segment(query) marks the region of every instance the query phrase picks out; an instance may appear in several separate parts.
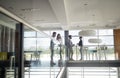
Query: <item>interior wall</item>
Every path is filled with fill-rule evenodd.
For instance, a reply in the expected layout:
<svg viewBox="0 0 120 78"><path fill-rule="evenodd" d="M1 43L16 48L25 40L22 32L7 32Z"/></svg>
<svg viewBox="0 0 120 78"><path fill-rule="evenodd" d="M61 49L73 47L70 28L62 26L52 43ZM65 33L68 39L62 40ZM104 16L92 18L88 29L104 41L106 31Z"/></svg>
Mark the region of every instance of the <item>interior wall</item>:
<svg viewBox="0 0 120 78"><path fill-rule="evenodd" d="M120 60L120 29L114 29L114 41L115 51L116 59Z"/></svg>

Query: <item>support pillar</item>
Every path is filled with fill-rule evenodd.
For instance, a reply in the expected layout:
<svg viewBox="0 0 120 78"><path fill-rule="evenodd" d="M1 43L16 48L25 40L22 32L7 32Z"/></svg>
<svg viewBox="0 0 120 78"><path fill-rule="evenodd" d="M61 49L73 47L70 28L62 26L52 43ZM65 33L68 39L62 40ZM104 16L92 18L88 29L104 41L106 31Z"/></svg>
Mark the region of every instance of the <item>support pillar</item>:
<svg viewBox="0 0 120 78"><path fill-rule="evenodd" d="M68 41L69 31L67 30L64 31L65 39L65 43L66 55L66 60L70 59L69 58L69 56L67 44Z"/></svg>
<svg viewBox="0 0 120 78"><path fill-rule="evenodd" d="M18 23L17 25L16 23L16 27L15 38L15 58L16 66L17 70L16 68L16 73L15 76L16 74L15 78L24 78L24 54L23 47L24 35L24 31L23 24L22 23Z"/></svg>

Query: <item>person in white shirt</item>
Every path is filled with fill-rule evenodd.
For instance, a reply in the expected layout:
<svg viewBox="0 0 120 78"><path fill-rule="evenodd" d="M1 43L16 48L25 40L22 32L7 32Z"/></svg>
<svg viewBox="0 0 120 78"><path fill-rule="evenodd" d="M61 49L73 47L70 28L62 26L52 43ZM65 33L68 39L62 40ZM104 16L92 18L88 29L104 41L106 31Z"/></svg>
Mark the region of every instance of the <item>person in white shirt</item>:
<svg viewBox="0 0 120 78"><path fill-rule="evenodd" d="M54 54L55 41L56 33L57 32L53 32L52 35L51 42L50 40L50 45L51 55L51 59L50 63L51 65L55 65L53 58Z"/></svg>
<svg viewBox="0 0 120 78"><path fill-rule="evenodd" d="M62 44L63 46L61 35L59 34L57 34L56 41L57 39L58 48L60 56L60 60L62 57L62 53L61 55L62 49Z"/></svg>

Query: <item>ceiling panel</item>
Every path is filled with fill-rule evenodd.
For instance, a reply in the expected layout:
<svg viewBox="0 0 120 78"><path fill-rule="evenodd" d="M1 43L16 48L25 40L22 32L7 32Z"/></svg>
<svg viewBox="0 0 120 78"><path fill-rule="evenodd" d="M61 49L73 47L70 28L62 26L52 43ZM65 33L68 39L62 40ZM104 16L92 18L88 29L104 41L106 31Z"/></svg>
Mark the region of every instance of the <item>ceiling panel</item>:
<svg viewBox="0 0 120 78"><path fill-rule="evenodd" d="M18 16L27 21L31 24L39 29L48 30L59 30L83 29L90 29L92 28L97 29L112 28L110 29L120 28L120 0L0 0L0 5L9 10ZM55 25L58 24L60 25Z"/></svg>
<svg viewBox="0 0 120 78"><path fill-rule="evenodd" d="M68 11L71 24L71 25L73 29L74 24L80 25L84 23L88 25L85 26L88 26L89 24L89 26L93 24L94 25L96 25L96 28L101 28L103 27L104 29L104 26L109 25L111 26L112 25L114 24L115 26L116 21L119 21L120 17L120 0L69 0L68 3ZM112 28L114 26L110 27ZM97 27L100 26L102 27ZM118 25L117 23L116 25Z"/></svg>
<svg viewBox="0 0 120 78"><path fill-rule="evenodd" d="M41 23L58 23L58 21L55 14L54 13L54 12L51 7L48 0L10 0L12 1L8 0L0 0L0 5L7 9L16 15L23 19L27 21L31 24L35 26L40 26Z"/></svg>

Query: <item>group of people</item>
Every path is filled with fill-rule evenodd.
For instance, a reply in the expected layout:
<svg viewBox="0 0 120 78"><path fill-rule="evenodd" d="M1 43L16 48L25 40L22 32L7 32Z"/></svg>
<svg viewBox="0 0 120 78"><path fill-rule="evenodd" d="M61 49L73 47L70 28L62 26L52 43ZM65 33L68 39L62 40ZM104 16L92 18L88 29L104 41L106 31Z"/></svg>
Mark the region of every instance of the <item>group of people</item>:
<svg viewBox="0 0 120 78"><path fill-rule="evenodd" d="M69 56L68 54L69 60L73 60L73 49L74 43L73 45L71 38L72 40L72 35L69 35L68 38L67 46L68 48ZM80 36L79 39L80 39L77 45L80 47L80 56L81 54L80 60L84 59L83 58L83 45L82 36Z"/></svg>
<svg viewBox="0 0 120 78"><path fill-rule="evenodd" d="M62 38L60 34L58 32L58 35L55 31L54 33L53 31L50 43L51 56L51 62L50 60L51 65L55 65L55 63L53 59L54 52L55 48L55 45L58 46L59 49L60 59L62 58L62 53L61 55L62 49L62 44L63 46L62 39ZM56 36L57 34L57 38Z"/></svg>
<svg viewBox="0 0 120 78"><path fill-rule="evenodd" d="M60 60L62 57L61 53L62 51L62 46L63 44L61 35L58 33L58 34L55 32L53 32L51 38L50 44L51 56L51 62L50 60L51 65L55 65L55 63L53 59L55 47L57 45L59 48ZM69 35L68 38L67 42L67 46L69 54L69 56L68 54L69 60L73 60L73 49L74 43L73 45L71 38L72 40L72 35ZM83 57L83 51L82 53L83 49L83 45L82 36L80 36L79 39L80 39L77 45L80 46L80 52L81 56L80 60L84 59L83 58L82 55Z"/></svg>

